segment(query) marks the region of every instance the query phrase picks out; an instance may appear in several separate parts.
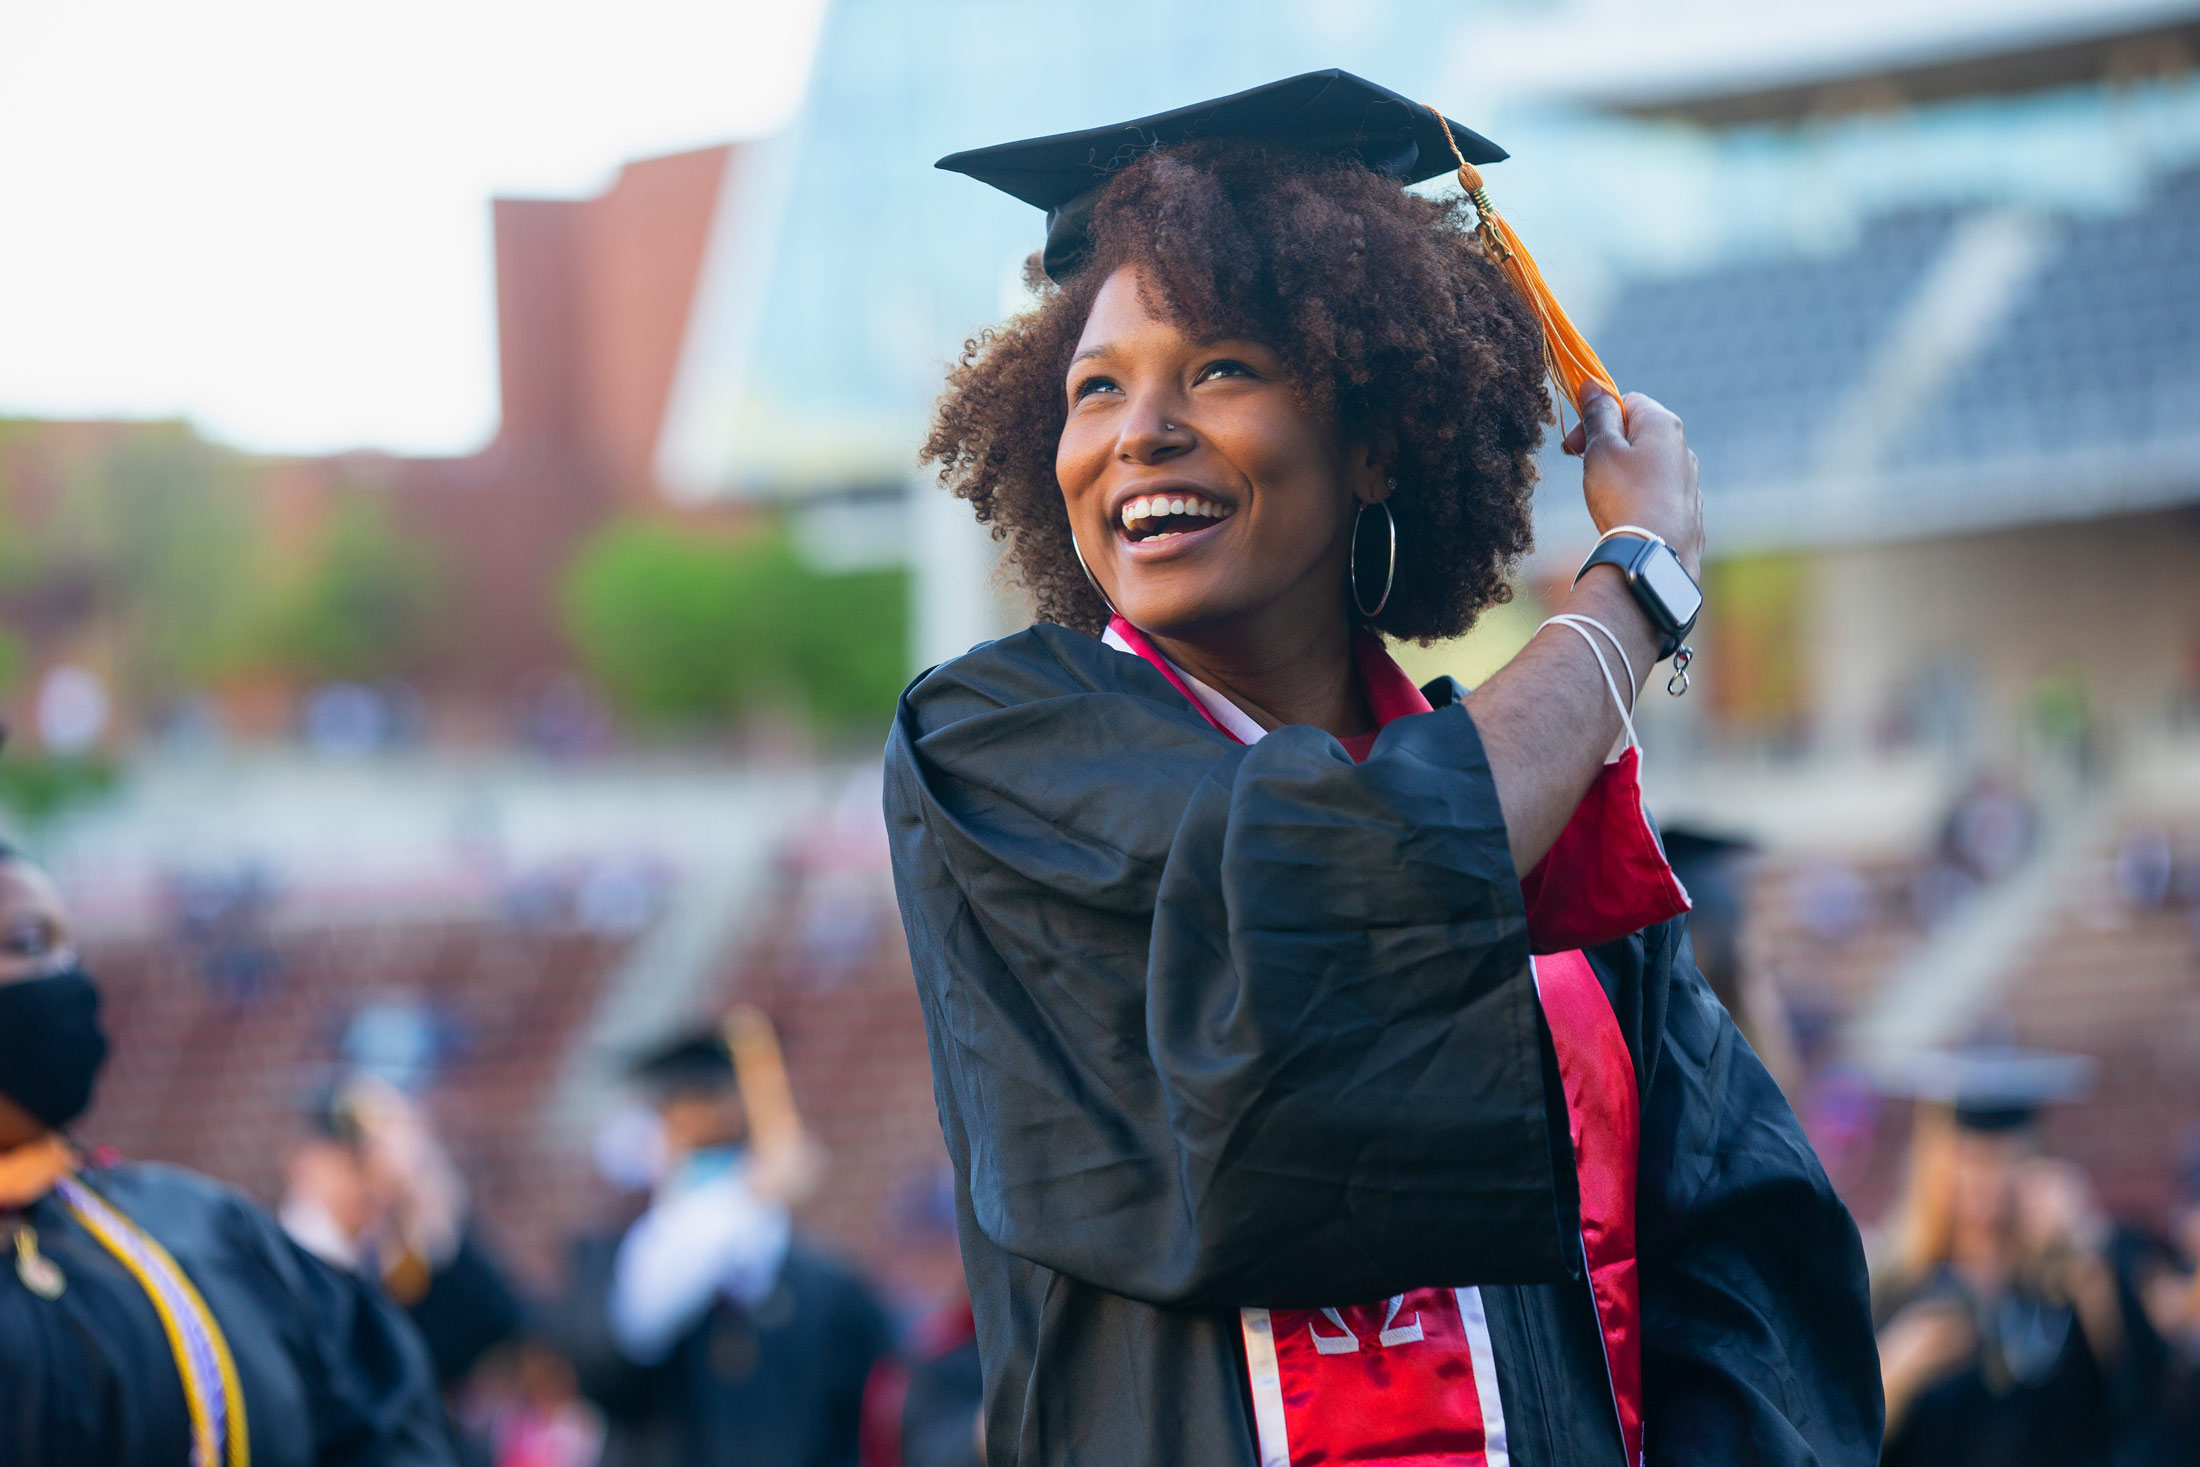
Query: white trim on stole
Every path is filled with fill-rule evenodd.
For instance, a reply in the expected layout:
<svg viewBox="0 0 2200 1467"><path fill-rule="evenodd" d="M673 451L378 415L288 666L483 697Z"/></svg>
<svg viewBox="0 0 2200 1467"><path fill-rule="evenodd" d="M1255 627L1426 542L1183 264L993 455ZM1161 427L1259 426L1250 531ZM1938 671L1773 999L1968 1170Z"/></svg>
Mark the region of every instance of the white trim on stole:
<svg viewBox="0 0 2200 1467"><path fill-rule="evenodd" d="M1290 1467L1290 1452L1271 1311L1264 1308L1245 1308L1240 1311L1261 1467ZM1477 1287L1453 1290L1468 1344L1485 1437L1484 1455L1486 1467L1509 1467L1508 1441L1495 1358L1484 1305Z"/></svg>

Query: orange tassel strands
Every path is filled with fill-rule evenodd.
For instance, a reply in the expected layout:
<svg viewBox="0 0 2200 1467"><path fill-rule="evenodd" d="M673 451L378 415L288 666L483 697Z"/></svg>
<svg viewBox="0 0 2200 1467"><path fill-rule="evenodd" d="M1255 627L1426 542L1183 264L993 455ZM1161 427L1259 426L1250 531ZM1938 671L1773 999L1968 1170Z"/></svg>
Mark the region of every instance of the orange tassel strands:
<svg viewBox="0 0 2200 1467"><path fill-rule="evenodd" d="M1584 387L1592 381L1616 398L1620 395L1615 381L1550 290L1534 260L1512 228L1487 197L1479 170L1462 156L1441 112L1431 107L1459 164L1456 176L1478 214L1477 233L1487 253L1521 292L1539 322L1545 339L1547 367L1551 379L1578 415Z"/></svg>

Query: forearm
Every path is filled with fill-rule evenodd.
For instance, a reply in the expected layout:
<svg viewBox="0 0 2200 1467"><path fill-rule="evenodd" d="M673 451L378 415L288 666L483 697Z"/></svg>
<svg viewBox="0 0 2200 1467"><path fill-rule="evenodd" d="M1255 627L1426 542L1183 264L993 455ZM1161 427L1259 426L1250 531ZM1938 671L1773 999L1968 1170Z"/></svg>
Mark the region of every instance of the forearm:
<svg viewBox="0 0 2200 1467"><path fill-rule="evenodd" d="M1505 666L1466 699L1479 732L1497 792L1516 872L1526 875L1555 843L1622 731L1622 720L1589 646L1571 627L1546 626ZM1558 610L1596 620L1618 637L1636 681L1628 685L1628 668L1601 637L1597 638L1614 681L1630 704L1638 696L1658 650L1658 638L1615 567L1599 566L1572 588Z"/></svg>

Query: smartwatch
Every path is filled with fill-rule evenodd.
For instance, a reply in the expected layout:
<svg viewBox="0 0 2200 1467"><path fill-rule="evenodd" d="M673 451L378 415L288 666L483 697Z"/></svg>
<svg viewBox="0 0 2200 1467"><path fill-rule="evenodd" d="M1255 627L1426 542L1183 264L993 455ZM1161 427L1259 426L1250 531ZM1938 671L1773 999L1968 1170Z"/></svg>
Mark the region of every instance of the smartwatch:
<svg viewBox="0 0 2200 1467"><path fill-rule="evenodd" d="M1685 569L1674 551L1660 536L1632 527L1621 527L1605 534L1577 572L1575 583L1596 565L1609 564L1621 570L1631 593L1662 638L1657 660L1667 659L1680 649L1698 617L1704 600L1700 587Z"/></svg>

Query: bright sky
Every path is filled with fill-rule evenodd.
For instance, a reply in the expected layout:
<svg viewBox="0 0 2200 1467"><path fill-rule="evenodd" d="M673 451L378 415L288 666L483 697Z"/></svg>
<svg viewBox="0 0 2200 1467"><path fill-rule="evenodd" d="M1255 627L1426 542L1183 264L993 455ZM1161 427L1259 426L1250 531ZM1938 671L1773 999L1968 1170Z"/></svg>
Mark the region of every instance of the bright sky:
<svg viewBox="0 0 2200 1467"><path fill-rule="evenodd" d="M766 132L787 122L800 101L822 0L0 0L0 415L189 417L213 438L262 451L325 451L364 446L419 453L469 452L493 432L497 412L488 198L495 192L582 196L603 185L621 160Z"/></svg>

